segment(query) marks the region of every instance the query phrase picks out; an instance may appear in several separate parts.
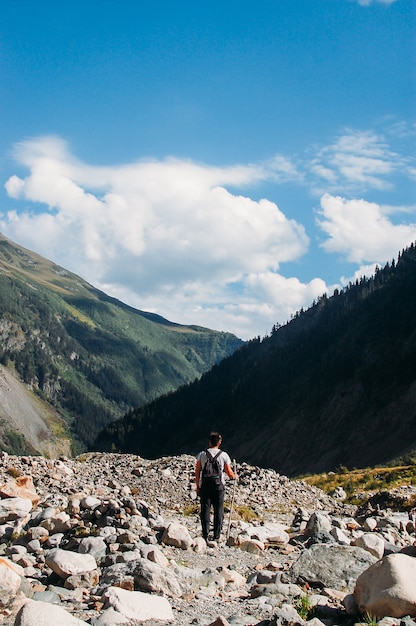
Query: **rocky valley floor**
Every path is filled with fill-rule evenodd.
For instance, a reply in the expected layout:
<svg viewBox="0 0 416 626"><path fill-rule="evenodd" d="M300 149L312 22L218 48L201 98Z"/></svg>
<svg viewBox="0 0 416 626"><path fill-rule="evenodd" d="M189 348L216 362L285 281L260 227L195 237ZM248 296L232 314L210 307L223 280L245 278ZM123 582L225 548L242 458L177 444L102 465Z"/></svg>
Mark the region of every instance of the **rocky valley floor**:
<svg viewBox="0 0 416 626"><path fill-rule="evenodd" d="M390 626L404 622L414 626L416 613L416 540L414 519L406 513L380 509L361 512L301 481L293 481L272 471L243 464L237 466L239 482L227 484L226 517L220 543L206 542L201 538L194 478L194 457L184 456L148 460L132 455L90 453L74 459L12 456L0 454L0 624L7 626L67 626L127 624L224 625L240 626L308 623L312 626L352 624L370 616Z"/></svg>

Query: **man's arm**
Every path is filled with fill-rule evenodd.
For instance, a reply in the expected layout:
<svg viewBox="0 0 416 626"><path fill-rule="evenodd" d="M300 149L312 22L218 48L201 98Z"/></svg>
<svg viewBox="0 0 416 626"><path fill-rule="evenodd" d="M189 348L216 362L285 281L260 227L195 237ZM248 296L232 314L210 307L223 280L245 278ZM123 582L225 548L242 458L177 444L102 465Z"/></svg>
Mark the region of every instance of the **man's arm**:
<svg viewBox="0 0 416 626"><path fill-rule="evenodd" d="M235 481L238 477L236 473L234 473L230 465L226 463L224 466L225 471L227 475L230 479L235 479Z"/></svg>

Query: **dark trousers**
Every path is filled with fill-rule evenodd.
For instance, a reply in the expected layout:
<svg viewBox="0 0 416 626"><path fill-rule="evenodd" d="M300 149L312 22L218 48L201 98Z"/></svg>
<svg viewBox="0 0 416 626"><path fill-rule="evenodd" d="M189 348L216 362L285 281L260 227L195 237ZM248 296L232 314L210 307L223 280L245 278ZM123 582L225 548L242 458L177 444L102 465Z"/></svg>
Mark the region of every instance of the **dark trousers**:
<svg viewBox="0 0 416 626"><path fill-rule="evenodd" d="M200 505L201 503L200 517L202 529L202 534L205 539L208 538L210 527L210 522L211 506L213 507L214 513L214 539L220 539L224 516L224 487L216 488L207 488L201 487L200 492Z"/></svg>

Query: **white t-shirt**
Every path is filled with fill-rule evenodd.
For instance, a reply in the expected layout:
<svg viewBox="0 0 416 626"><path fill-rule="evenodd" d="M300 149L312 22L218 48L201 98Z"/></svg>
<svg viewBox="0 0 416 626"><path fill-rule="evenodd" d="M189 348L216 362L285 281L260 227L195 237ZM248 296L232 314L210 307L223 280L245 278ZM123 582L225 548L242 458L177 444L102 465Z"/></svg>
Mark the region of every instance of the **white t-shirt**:
<svg viewBox="0 0 416 626"><path fill-rule="evenodd" d="M221 454L217 458L218 463L221 470L221 478L222 484L225 484L224 472L224 468L226 464L231 466L231 460L227 452L221 450ZM200 461L203 470L207 460L207 453L204 449L203 451L199 452L197 456L197 461ZM208 448L208 452L213 458L219 451L219 447L213 448ZM199 479L199 486L201 486L202 478L202 470Z"/></svg>

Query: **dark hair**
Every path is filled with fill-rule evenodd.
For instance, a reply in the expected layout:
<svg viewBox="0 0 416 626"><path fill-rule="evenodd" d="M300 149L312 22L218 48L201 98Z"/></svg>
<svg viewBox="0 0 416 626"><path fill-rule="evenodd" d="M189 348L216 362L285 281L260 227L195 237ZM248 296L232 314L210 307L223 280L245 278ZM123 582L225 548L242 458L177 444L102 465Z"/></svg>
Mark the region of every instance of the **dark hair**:
<svg viewBox="0 0 416 626"><path fill-rule="evenodd" d="M211 432L209 438L209 442L213 447L217 446L222 439L221 435L217 432Z"/></svg>

